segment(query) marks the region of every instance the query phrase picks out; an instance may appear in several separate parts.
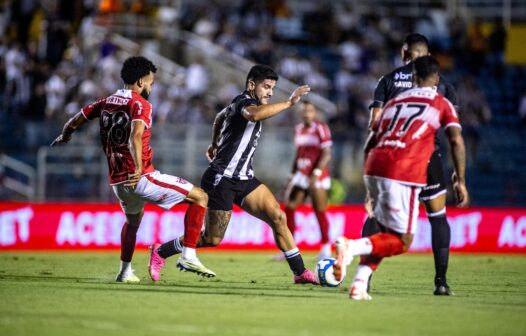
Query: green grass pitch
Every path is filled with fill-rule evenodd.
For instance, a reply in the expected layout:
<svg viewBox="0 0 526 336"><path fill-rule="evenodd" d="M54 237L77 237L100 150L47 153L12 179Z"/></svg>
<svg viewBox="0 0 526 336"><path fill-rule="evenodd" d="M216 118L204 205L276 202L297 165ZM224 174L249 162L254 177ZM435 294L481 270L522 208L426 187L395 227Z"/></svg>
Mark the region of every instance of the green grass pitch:
<svg viewBox="0 0 526 336"><path fill-rule="evenodd" d="M386 259L375 274L371 302L357 302L347 299L348 278L344 286L334 289L292 284L292 276L286 263L270 261L271 253L234 251L200 252L201 261L219 274L216 279L203 279L193 274L180 272L175 267L175 257L168 262L158 283L153 283L149 278L146 267L148 256L145 250L136 252L133 266L142 281L139 285L115 284L113 280L118 268L118 251L87 253L82 252L62 253L0 253L0 335L228 335L305 335L321 336L331 335L526 335L526 256L470 255L452 254L449 275L456 297L436 297L432 295L433 262L431 254L412 254ZM305 253L307 266L314 267L315 254ZM348 271L352 276L356 264L355 260Z"/></svg>

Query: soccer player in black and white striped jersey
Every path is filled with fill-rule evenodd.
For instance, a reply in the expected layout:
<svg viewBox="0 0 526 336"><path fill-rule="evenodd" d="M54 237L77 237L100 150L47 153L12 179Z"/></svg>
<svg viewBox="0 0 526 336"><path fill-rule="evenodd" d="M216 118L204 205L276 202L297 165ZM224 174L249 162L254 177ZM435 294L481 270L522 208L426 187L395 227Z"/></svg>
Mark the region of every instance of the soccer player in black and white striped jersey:
<svg viewBox="0 0 526 336"><path fill-rule="evenodd" d="M201 186L209 195L208 209L205 228L198 242L198 247L211 247L219 245L224 237L231 216L233 204L236 204L252 215L265 222L272 228L277 246L284 254L294 275L294 282L318 284L315 275L304 266L303 260L292 235L287 226L286 217L275 197L268 188L255 177L252 167L252 162L261 132L261 121L272 117L288 109L300 101L301 97L307 94L311 89L306 85L300 86L293 91L289 99L281 102L269 103L279 76L267 65L254 65L246 77L246 90L238 96L216 116L213 128L212 142L208 149L207 154L210 164L202 177ZM180 252L183 236L174 240L152 248L152 260L164 259ZM158 274L163 263L150 262L150 273Z"/></svg>

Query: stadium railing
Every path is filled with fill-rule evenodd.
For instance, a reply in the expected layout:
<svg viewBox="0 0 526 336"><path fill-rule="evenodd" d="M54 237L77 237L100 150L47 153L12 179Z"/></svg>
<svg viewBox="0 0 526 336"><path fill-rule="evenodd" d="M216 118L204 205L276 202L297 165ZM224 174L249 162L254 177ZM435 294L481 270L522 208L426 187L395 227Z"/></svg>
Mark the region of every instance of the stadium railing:
<svg viewBox="0 0 526 336"><path fill-rule="evenodd" d="M25 163L4 154L0 154L0 177L1 175L0 183L6 188L19 194L27 199L34 199L36 192L36 169Z"/></svg>

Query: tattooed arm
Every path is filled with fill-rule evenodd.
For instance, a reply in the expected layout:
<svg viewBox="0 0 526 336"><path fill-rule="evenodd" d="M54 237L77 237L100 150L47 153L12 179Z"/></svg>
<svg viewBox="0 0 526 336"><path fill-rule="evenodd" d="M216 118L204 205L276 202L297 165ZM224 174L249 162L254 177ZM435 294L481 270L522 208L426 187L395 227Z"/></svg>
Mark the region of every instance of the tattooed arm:
<svg viewBox="0 0 526 336"><path fill-rule="evenodd" d="M218 146L219 139L224 121L226 118L226 109L224 109L216 115L215 122L214 120L213 128L212 141L207 150L207 157L209 161L212 161L215 157Z"/></svg>

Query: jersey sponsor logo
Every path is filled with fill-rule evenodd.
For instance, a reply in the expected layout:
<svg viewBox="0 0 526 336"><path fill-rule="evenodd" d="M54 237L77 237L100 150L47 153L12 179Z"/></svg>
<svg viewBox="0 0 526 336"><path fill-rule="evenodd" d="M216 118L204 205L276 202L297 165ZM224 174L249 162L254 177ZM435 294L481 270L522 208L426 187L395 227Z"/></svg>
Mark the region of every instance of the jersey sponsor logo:
<svg viewBox="0 0 526 336"><path fill-rule="evenodd" d="M391 147L404 148L406 147L406 143L402 141L398 140L385 140L380 143L380 147L386 146L387 147Z"/></svg>
<svg viewBox="0 0 526 336"><path fill-rule="evenodd" d="M436 183L438 184L428 185L423 188L423 190L431 190L436 189L440 187L440 183Z"/></svg>
<svg viewBox="0 0 526 336"><path fill-rule="evenodd" d="M395 87L402 88L412 88L413 83L412 82L404 81L398 81L394 82Z"/></svg>
<svg viewBox="0 0 526 336"><path fill-rule="evenodd" d="M395 80L400 80L404 81L411 80L412 78L412 73L405 74L402 72L397 72L394 77Z"/></svg>

